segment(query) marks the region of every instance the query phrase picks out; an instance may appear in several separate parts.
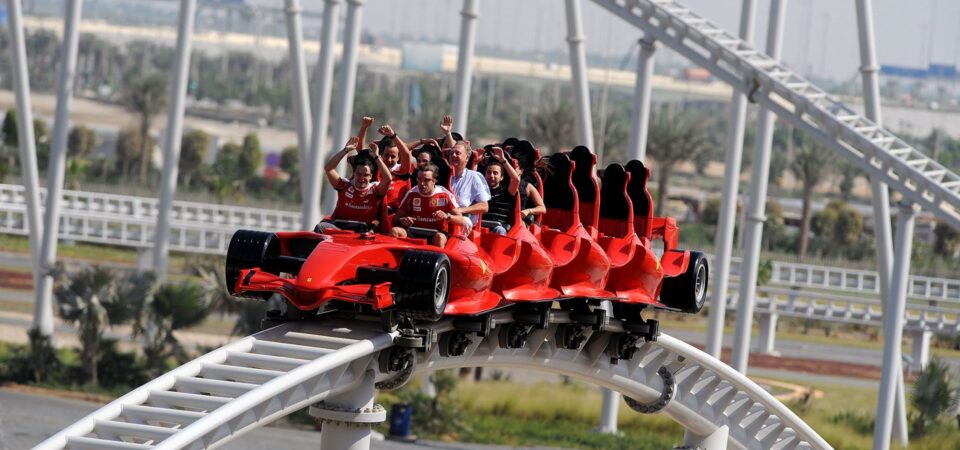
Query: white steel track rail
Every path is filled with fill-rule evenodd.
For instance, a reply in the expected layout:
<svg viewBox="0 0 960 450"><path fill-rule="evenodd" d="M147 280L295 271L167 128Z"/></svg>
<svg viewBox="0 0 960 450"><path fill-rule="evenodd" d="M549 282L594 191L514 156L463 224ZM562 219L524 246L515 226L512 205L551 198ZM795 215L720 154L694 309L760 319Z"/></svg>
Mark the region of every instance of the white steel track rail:
<svg viewBox="0 0 960 450"><path fill-rule="evenodd" d="M103 407L43 442L35 449L135 449L214 448L239 435L315 403L332 393L349 389L360 379L360 375L376 365L375 353L392 345L394 335L381 332L379 323L326 321L288 323L226 345L177 368L159 377Z"/></svg>
<svg viewBox="0 0 960 450"><path fill-rule="evenodd" d="M725 31L686 7L671 0L593 0L599 5L642 30L645 34L658 40L748 96L834 150L875 179L881 180L910 200L960 230L960 177L844 104L834 100L813 84L734 35Z"/></svg>
<svg viewBox="0 0 960 450"><path fill-rule="evenodd" d="M437 343L427 352L392 347L395 334L381 332L379 321L332 319L288 323L226 345L164 375L96 411L39 445L37 449L82 448L86 449L215 448L248 431L332 395L352 388L371 369L383 386L402 384L410 372L469 366L515 367L569 375L624 393L636 410L661 411L697 435L708 435L725 424L729 429L729 446L740 449L831 449L819 435L764 389L709 355L664 334L656 342L640 343L631 359L612 362L609 351L624 330L616 319L598 331L585 330L585 341L576 349L566 349L557 344L558 328L570 324L569 313L553 310L545 329L534 329L520 348L503 348L499 337L513 324L513 314L508 311L493 314L494 328L485 336L455 331L452 318L430 325L443 343L444 333L462 333L469 341L461 356L442 356ZM381 372L382 350L414 355L406 372Z"/></svg>

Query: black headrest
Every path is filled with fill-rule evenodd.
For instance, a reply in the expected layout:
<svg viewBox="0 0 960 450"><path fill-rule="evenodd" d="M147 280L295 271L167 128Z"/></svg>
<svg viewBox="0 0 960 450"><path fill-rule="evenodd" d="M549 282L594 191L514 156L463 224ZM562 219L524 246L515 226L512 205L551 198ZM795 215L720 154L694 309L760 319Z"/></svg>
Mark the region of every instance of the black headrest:
<svg viewBox="0 0 960 450"><path fill-rule="evenodd" d="M629 209L629 205L626 193L627 184L629 177L628 172L619 164L614 163L607 166L604 172L602 181L601 194L600 216L605 218L623 220L628 219Z"/></svg>
<svg viewBox="0 0 960 450"><path fill-rule="evenodd" d="M570 159L574 162L576 167L573 176L573 180L578 192L579 200L583 202L595 202L597 193L594 175L595 156L586 146L576 146L570 153Z"/></svg>
<svg viewBox="0 0 960 450"><path fill-rule="evenodd" d="M545 206L549 208L555 208L567 210L572 210L576 198L575 193L571 187L570 182L574 165L566 155L562 153L556 153L550 156L548 163L548 175L546 180L544 180L544 198Z"/></svg>
<svg viewBox="0 0 960 450"><path fill-rule="evenodd" d="M646 187L649 175L649 171L640 160L631 160L625 167L626 171L631 175L627 190L634 206L635 214L640 215L646 215L650 208L650 201Z"/></svg>

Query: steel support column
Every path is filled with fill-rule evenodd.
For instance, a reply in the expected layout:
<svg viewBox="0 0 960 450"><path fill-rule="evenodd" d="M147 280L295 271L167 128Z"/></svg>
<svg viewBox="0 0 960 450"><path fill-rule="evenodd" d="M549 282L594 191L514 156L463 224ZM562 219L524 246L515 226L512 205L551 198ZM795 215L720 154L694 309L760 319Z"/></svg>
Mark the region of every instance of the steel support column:
<svg viewBox="0 0 960 450"><path fill-rule="evenodd" d="M374 371L367 371L353 388L347 391L330 396L319 404L312 406L309 411L311 415L318 418L322 424L322 431L320 437L320 449L370 450L371 426L384 421L385 413L380 405L374 405Z"/></svg>
<svg viewBox="0 0 960 450"><path fill-rule="evenodd" d="M747 102L746 96L735 90L731 100L731 121L728 126L725 159L724 182L720 199L720 212L717 231L715 237L716 244L713 265L714 280L711 280L713 288L709 312L709 321L704 351L713 356L719 358L721 353L726 306L726 297L728 289L737 208L737 204L746 117ZM755 15L755 0L742 0L739 37L746 42L753 42Z"/></svg>
<svg viewBox="0 0 960 450"><path fill-rule="evenodd" d="M173 78L171 82L171 103L168 113L168 119L164 137L163 165L158 208L158 218L154 243L154 269L160 280L164 280L168 269L169 246L172 206L177 186L178 167L181 145L182 130L191 53L193 26L196 8L196 0L181 0L179 13L176 54L174 64Z"/></svg>
<svg viewBox="0 0 960 450"><path fill-rule="evenodd" d="M583 42L582 23L580 0L566 0L566 17L571 70L575 103L577 110L576 120L577 134L577 144L586 146L593 151L594 146L589 94L589 87L587 77L587 67Z"/></svg>
<svg viewBox="0 0 960 450"><path fill-rule="evenodd" d="M756 147L751 172L750 195L745 232L743 261L741 267L741 274L735 336L732 352L731 367L746 375L749 352L756 284L763 228L765 220L765 211L775 117L767 108L760 107L758 115ZM773 0L771 4L766 46L766 53L776 61L780 58L786 9L786 0Z"/></svg>
<svg viewBox="0 0 960 450"><path fill-rule="evenodd" d="M639 49L632 116L632 129L628 152L632 159L644 161L645 157L650 117L650 108L652 97L651 88L654 71L654 54L657 48L656 39L647 37L639 39Z"/></svg>
<svg viewBox="0 0 960 450"><path fill-rule="evenodd" d="M307 187L303 200L303 217L301 225L304 230L311 230L321 220L320 203L323 182L322 169L330 152L325 150L331 98L333 71L333 60L336 41L337 14L341 0L325 0L320 41L320 51L315 76L315 86L310 146L305 159L300 166L306 168L306 173L301 173Z"/></svg>
<svg viewBox="0 0 960 450"><path fill-rule="evenodd" d="M872 6L872 0L856 0L856 8L860 57L861 64L860 68L866 117L882 127L882 119L878 74L879 68L876 59ZM882 302L886 305L889 299L891 268L893 256L892 244L893 240L890 223L889 188L877 179L871 179L871 187L873 203L874 231L880 283L880 291ZM904 448L908 443L908 437L902 371L898 369L897 389L894 418L894 436ZM897 364L902 364L898 359Z"/></svg>
<svg viewBox="0 0 960 450"><path fill-rule="evenodd" d="M458 57L457 80L454 102L454 127L461 135L466 136L468 125L470 97L472 81L475 41L479 4L478 0L464 0L463 5Z"/></svg>
<svg viewBox="0 0 960 450"><path fill-rule="evenodd" d="M42 227L34 130L30 96L30 89L20 0L7 0L8 20L11 42L10 48L13 65L13 76L17 113L18 144L23 183L25 187L26 203L27 208L25 219L29 230L28 241L30 245L34 284L38 284L40 272L40 240L43 231ZM53 334L53 321L52 306L35 303L33 328L37 329L44 335L49 336Z"/></svg>
<svg viewBox="0 0 960 450"><path fill-rule="evenodd" d="M352 119L356 87L357 60L363 0L347 0L347 9L344 36L344 44L338 79L338 88L335 117L336 121L334 129L333 148L344 145L349 138L351 127L355 123ZM331 213L336 205L336 193L332 190L326 190L322 200L324 212ZM345 158L338 167L342 172L346 166ZM361 143L361 147L365 144Z"/></svg>
<svg viewBox="0 0 960 450"><path fill-rule="evenodd" d="M677 449L688 450L726 450L729 438L729 427L725 425L718 427L713 433L706 436L700 436L693 433L689 430L686 430L684 436L684 445Z"/></svg>
<svg viewBox="0 0 960 450"><path fill-rule="evenodd" d="M37 276L39 280L35 294L36 309L43 311L43 315L52 315L53 307L53 276L51 272L56 262L60 217L67 151L67 143L70 123L69 113L73 96L79 37L79 24L81 17L83 0L67 0L65 3L64 30L58 79L58 90L54 126L48 171L47 191L41 251L40 272Z"/></svg>
<svg viewBox="0 0 960 450"><path fill-rule="evenodd" d="M308 79L303 51L301 8L300 0L285 0L285 8L288 39L288 49L292 67L294 88L293 97L295 120L298 141L301 197L306 199L308 187L307 179L302 169L309 160L308 147L310 143L310 135L311 113L309 99ZM309 214L304 203L301 208L304 218ZM307 224L302 228L309 229L313 224Z"/></svg>
<svg viewBox="0 0 960 450"><path fill-rule="evenodd" d="M882 372L874 433L873 450L889 450L893 426L894 410L897 395L897 378L903 376L900 369L901 349L909 271L915 220L919 208L911 203L901 203L897 219L894 265L890 282L890 297L885 305L883 318L884 326L884 346Z"/></svg>

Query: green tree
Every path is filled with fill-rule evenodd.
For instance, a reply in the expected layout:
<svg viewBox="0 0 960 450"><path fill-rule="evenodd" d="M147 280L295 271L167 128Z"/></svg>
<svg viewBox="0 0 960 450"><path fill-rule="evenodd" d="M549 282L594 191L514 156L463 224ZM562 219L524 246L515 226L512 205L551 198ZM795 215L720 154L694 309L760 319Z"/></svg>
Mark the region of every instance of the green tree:
<svg viewBox="0 0 960 450"><path fill-rule="evenodd" d="M863 235L863 228L864 220L861 214L840 200L833 200L822 210L814 214L811 221L811 229L816 236L822 253L826 256L833 257L847 254L858 247L866 239Z"/></svg>
<svg viewBox="0 0 960 450"><path fill-rule="evenodd" d="M68 157L82 159L89 157L91 153L99 143L99 139L93 130L83 125L76 125L69 132L67 144Z"/></svg>
<svg viewBox="0 0 960 450"><path fill-rule="evenodd" d="M117 160L117 169L120 175L125 179L129 179L136 166L139 159L139 153L143 146L140 133L136 129L125 128L119 132L115 148ZM152 139L153 138L149 138L151 141L148 145L152 146Z"/></svg>
<svg viewBox="0 0 960 450"><path fill-rule="evenodd" d="M692 160L696 154L704 150L709 143L708 126L705 118L693 113L678 113L665 108L652 117L650 125L647 148L647 155L657 161L656 171L658 184L656 204L656 211L658 215L662 214L665 200L667 196L668 183L675 165L683 161Z"/></svg>
<svg viewBox="0 0 960 450"><path fill-rule="evenodd" d="M138 116L139 146L138 150L140 169L140 182L146 184L151 150L149 134L153 117L160 113L166 106L167 98L167 81L162 75L150 75L132 79L125 85L121 95L121 102L125 107Z"/></svg>
<svg viewBox="0 0 960 450"><path fill-rule="evenodd" d="M136 306L136 319L134 323L134 333L143 339L143 348L151 377L156 377L162 372L168 359L172 357L181 363L189 358L173 332L177 330L196 325L203 321L209 313L209 303L202 286L192 281L162 284L158 283L155 275L150 272L131 276L122 289L123 297L133 301Z"/></svg>
<svg viewBox="0 0 960 450"><path fill-rule="evenodd" d="M937 421L943 414L956 405L957 395L955 384L955 380L948 364L935 357L930 361L915 382L910 400L913 407L917 412L912 423L912 433L918 435L924 434L930 424Z"/></svg>
<svg viewBox="0 0 960 450"><path fill-rule="evenodd" d="M289 146L283 149L280 159L280 169L284 172L288 174L288 178L283 187L283 193L292 199L299 201L302 197L301 186L299 154L299 150L297 146Z"/></svg>
<svg viewBox="0 0 960 450"><path fill-rule="evenodd" d="M937 222L934 232L935 237L934 250L937 254L949 257L956 257L960 252L960 232L948 224Z"/></svg>
<svg viewBox="0 0 960 450"><path fill-rule="evenodd" d="M17 147L18 143L17 114L16 109L9 109L6 113L0 131L2 134L2 141L4 145L11 147Z"/></svg>
<svg viewBox="0 0 960 450"><path fill-rule="evenodd" d="M48 167L51 147L49 127L46 122L41 119L34 119L34 128L35 146L38 169L43 172Z"/></svg>
<svg viewBox="0 0 960 450"><path fill-rule="evenodd" d="M192 186L194 180L202 177L203 171L203 166L211 140L210 136L203 130L195 129L187 133L182 137L181 144L181 151L179 161L179 171L180 184L188 188Z"/></svg>
<svg viewBox="0 0 960 450"><path fill-rule="evenodd" d="M805 258L808 249L812 212L812 199L814 191L819 184L826 180L830 173L836 158L835 154L821 145L804 141L796 151L790 164L790 170L801 183L802 208L801 215L801 228L797 251L801 259Z"/></svg>
<svg viewBox="0 0 960 450"><path fill-rule="evenodd" d="M244 181L248 181L258 175L258 171L263 160L263 156L258 135L254 133L250 133L244 137L237 163L238 176Z"/></svg>
<svg viewBox="0 0 960 450"><path fill-rule="evenodd" d="M129 304L118 296L118 280L111 270L98 266L91 266L78 272L69 274L62 270L58 270L58 281L55 293L58 302L60 318L77 326L78 335L81 345L81 362L89 383L98 384L98 362L100 357L104 331L107 325L116 325L131 319L133 311Z"/></svg>

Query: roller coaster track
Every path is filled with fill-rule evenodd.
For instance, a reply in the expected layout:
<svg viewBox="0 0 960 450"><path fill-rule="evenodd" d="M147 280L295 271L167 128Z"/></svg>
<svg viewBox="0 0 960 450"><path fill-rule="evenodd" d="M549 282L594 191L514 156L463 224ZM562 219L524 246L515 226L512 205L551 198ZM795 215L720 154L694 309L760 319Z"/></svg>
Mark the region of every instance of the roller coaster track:
<svg viewBox="0 0 960 450"><path fill-rule="evenodd" d="M726 425L729 429L729 448L748 449L823 449L832 448L795 414L759 386L720 361L683 342L663 334L654 342L629 340L619 319L607 319L595 329L572 322L570 313L552 309L542 324L534 325L508 310L491 314L491 325L484 333L458 330L461 326L450 317L427 327L435 338L429 348L416 350L395 345L405 339L396 332L384 333L377 318L324 316L310 321L289 322L226 345L177 368L97 410L39 445L36 449L148 449L213 448L290 413L356 387L363 380L373 377L381 389L395 388L405 383L412 373L447 368L481 366L524 368L571 376L624 393L630 406L639 412L662 412L697 435L707 435ZM449 356L452 342L459 343L458 356ZM560 336L582 336L571 341ZM614 355L631 358L615 360Z"/></svg>
<svg viewBox="0 0 960 450"><path fill-rule="evenodd" d="M825 92L746 42L673 0L593 0L597 4L643 31L647 37L654 38L748 96L750 100L760 104L835 151L875 179L879 179L908 199L955 228L960 230L960 177L846 105L833 99Z"/></svg>

